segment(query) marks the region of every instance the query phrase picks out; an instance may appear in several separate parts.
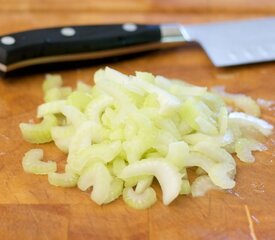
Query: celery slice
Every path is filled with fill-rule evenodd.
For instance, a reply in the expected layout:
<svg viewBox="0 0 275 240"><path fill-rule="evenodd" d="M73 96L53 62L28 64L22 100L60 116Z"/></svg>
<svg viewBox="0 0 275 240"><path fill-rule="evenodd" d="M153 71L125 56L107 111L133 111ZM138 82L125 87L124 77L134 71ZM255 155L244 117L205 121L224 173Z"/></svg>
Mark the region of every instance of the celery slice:
<svg viewBox="0 0 275 240"><path fill-rule="evenodd" d="M74 187L78 184L77 183L79 177L78 175L71 172L59 173L55 173L55 172L53 173L49 173L48 176L48 180L50 184L55 186L62 187Z"/></svg>
<svg viewBox="0 0 275 240"><path fill-rule="evenodd" d="M82 91L77 91L77 90L73 92L67 97L67 102L68 104L73 106L77 108L81 111L84 111L89 103L92 99L90 94Z"/></svg>
<svg viewBox="0 0 275 240"><path fill-rule="evenodd" d="M74 133L75 133L75 129L74 126L70 125L66 125L68 126L56 126L51 128L51 135L53 140L58 148L62 151L68 154L70 142Z"/></svg>
<svg viewBox="0 0 275 240"><path fill-rule="evenodd" d="M121 179L117 178L115 178L112 182L111 184L109 193L107 198L105 199L104 204L110 203L111 202L115 200L122 194L123 190L123 181Z"/></svg>
<svg viewBox="0 0 275 240"><path fill-rule="evenodd" d="M93 187L93 189L91 195L91 199L95 202L100 205L104 203L104 202L108 200L109 194L111 188L112 178L107 168L103 163L99 162L95 163L84 171L80 176L79 180L78 181L78 186L82 191L86 191L89 187Z"/></svg>
<svg viewBox="0 0 275 240"><path fill-rule="evenodd" d="M54 74L56 75L48 74L47 74L44 82L43 83L42 87L44 92L46 92L51 89L53 88L60 87L62 86L63 82L63 81L60 75Z"/></svg>
<svg viewBox="0 0 275 240"><path fill-rule="evenodd" d="M76 127L80 125L87 120L87 117L77 108L73 106L68 105L61 107L61 112L66 118L68 123L70 123Z"/></svg>
<svg viewBox="0 0 275 240"><path fill-rule="evenodd" d="M49 102L63 99L67 99L65 98L72 92L72 88L70 87L55 87L46 91L44 98L45 103L46 102Z"/></svg>
<svg viewBox="0 0 275 240"><path fill-rule="evenodd" d="M185 179L183 179L182 182L180 192L179 194L182 195L188 195L191 191L191 187L189 181Z"/></svg>
<svg viewBox="0 0 275 240"><path fill-rule="evenodd" d="M192 182L191 188L191 192L193 197L197 197L204 196L209 190L220 189L222 188L216 186L211 180L209 177L209 176L204 175L204 176L197 177L193 183Z"/></svg>
<svg viewBox="0 0 275 240"><path fill-rule="evenodd" d="M165 161L159 160L142 160L144 161L135 162L131 164L124 168L122 172L120 178L125 179L131 177L143 175L152 175L156 177L161 187L163 195L163 202L166 206L173 201L178 195L180 191L181 181L181 176L180 174L173 165Z"/></svg>
<svg viewBox="0 0 275 240"><path fill-rule="evenodd" d="M22 163L23 168L25 172L36 174L48 174L57 170L57 167L56 162L51 161L45 162L42 161L43 155L43 150L41 149L31 149L30 151L26 152L23 158Z"/></svg>
<svg viewBox="0 0 275 240"><path fill-rule="evenodd" d="M145 176L144 178L138 181L136 186L135 191L137 194L141 194L142 193L149 187L150 187L153 181L153 176Z"/></svg>
<svg viewBox="0 0 275 240"><path fill-rule="evenodd" d="M46 143L52 141L51 130L51 128L57 125L58 123L57 118L53 115L45 115L41 123L36 124L26 123L21 123L19 126L24 139L29 142L32 143L38 143L36 144Z"/></svg>
<svg viewBox="0 0 275 240"><path fill-rule="evenodd" d="M141 193L137 193L131 188L125 188L123 191L123 199L126 204L131 207L137 209L145 209L151 207L157 200L156 194L153 188L150 187L145 190L145 191Z"/></svg>
<svg viewBox="0 0 275 240"><path fill-rule="evenodd" d="M250 163L255 161L255 157L252 155L252 151L260 151L267 150L266 146L263 144L251 139L241 138L237 140L235 144L235 150L237 154L237 156L241 161Z"/></svg>
<svg viewBox="0 0 275 240"><path fill-rule="evenodd" d="M54 114L61 113L61 109L66 105L66 100L57 100L55 101L49 102L42 104L38 106L37 115L38 118L44 117L46 115L50 114Z"/></svg>

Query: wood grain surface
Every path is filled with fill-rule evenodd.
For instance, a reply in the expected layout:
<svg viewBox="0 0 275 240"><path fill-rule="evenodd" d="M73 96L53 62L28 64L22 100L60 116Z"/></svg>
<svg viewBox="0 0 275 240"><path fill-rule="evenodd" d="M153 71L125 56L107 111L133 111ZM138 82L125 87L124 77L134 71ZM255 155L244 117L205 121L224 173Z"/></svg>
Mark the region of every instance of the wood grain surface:
<svg viewBox="0 0 275 240"><path fill-rule="evenodd" d="M224 192L213 191L201 198L180 197L167 207L162 205L160 192L158 190L158 202L149 210L139 211L128 208L121 199L111 204L99 207L90 200L88 194L75 189L63 189L49 185L46 177L27 174L22 171L21 160L25 152L34 146L23 141L19 131L18 124L35 118L37 105L43 102L41 86L46 70L43 72L9 79L0 79L0 177L1 181L0 194L0 239L72 239L145 239L253 239L251 231L252 225L257 239L275 239L275 134L267 140L268 151L256 154L256 162L252 164L237 163L237 185L232 191ZM78 1L56 1L52 0L38 1L0 0L0 34L38 27L93 23L128 22L146 23L169 22L194 23L230 19L248 18L269 15L275 12L275 1L224 1L158 0ZM91 84L93 73L99 68L107 65L123 72L131 74L136 70L147 71L175 78L180 78L199 85L205 86L224 85L229 92L244 93L256 99L260 98L275 101L275 63L268 63L224 69L218 69L213 66L199 46L187 46L174 49L156 52L130 59L96 64L86 67L78 67L67 70L51 72L62 74L66 85L75 86L76 80L82 80ZM45 151L45 158L57 161L60 168L64 167L65 155L56 149L52 143L41 146ZM262 117L275 125L275 106L262 109Z"/></svg>

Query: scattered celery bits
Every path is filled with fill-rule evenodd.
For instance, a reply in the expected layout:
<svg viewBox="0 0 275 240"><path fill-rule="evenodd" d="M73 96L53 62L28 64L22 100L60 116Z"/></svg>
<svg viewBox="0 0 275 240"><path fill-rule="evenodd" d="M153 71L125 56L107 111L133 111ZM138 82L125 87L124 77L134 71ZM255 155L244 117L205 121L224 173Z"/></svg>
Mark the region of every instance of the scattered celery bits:
<svg viewBox="0 0 275 240"><path fill-rule="evenodd" d="M153 205L157 200L155 191L152 187L153 178L159 183L162 191L162 201L167 206L180 195L192 194L192 196L202 196L210 189L232 189L235 185L236 163L231 154L236 153L240 160L246 162L251 162L255 161L252 151L261 151L267 148L258 141L259 137L268 137L272 132L273 126L260 118L260 108L253 99L241 94L230 94L219 88L214 88L209 92L206 87L195 86L183 81L173 80L160 76L154 76L150 73L138 72L133 76L128 76L107 67L96 72L94 76L94 86L79 81L75 90L70 87L64 87L61 75L47 75L43 87L45 102L38 107L37 117L43 119L37 124L20 123L20 129L24 139L29 142L38 144L53 141L60 150L67 154L67 162L64 173L56 173L56 162L42 162L43 153L41 149L33 149L26 153L22 162L24 171L37 174L47 174L50 184L62 187L77 187L83 191L90 191L92 200L99 205L110 203L121 196L128 206L138 209L144 209ZM197 177L192 183L187 173L187 169L195 166ZM233 109L244 112L234 112Z"/></svg>

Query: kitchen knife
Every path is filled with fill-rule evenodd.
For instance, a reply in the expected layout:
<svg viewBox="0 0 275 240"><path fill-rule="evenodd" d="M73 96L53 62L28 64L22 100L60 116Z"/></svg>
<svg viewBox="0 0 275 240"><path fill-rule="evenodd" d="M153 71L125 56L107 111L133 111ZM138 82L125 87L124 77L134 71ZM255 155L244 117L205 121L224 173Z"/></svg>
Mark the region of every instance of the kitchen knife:
<svg viewBox="0 0 275 240"><path fill-rule="evenodd" d="M122 55L166 47L170 47L188 42L196 42L200 44L207 54L215 66L220 67L230 66L275 60L275 18L265 18L250 20L224 22L193 25L168 24L152 25L139 25L131 23L107 25L75 26L59 27L26 31L0 36L0 71L7 72L32 65L93 59Z"/></svg>

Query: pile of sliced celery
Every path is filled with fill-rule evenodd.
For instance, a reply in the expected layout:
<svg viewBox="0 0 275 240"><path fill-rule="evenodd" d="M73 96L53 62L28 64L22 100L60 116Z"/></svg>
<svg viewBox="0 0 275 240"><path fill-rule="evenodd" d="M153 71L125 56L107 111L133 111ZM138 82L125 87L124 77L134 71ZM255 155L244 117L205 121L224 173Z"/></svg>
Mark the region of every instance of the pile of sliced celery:
<svg viewBox="0 0 275 240"><path fill-rule="evenodd" d="M173 80L143 72L136 72L135 76L128 76L107 67L103 70L98 70L94 76L94 87L79 81L75 90L69 87L62 86L62 78L58 75L47 75L43 87L45 102L38 107L37 117L42 119L39 124L21 123L20 128L25 140L31 143L44 143L53 141L59 149L67 154L67 161L64 173L57 173L56 163L51 161L47 162L42 161L43 153L42 149L33 149L26 153L23 159L23 167L25 171L37 174L47 174L50 184L63 187L78 187L81 191L91 191L91 199L99 205L109 203L122 196L125 203L134 208L143 209L152 206L157 200L156 193L152 186L153 179L157 179L162 191L162 200L165 205L169 204L180 195L203 196L209 189L232 189L235 185L236 163L231 154L235 154L242 162L251 162L255 160L251 151L261 151L267 148L258 140L271 135L273 127L265 121L258 118L260 114L260 109L254 100L244 95L229 94L218 88L209 91L206 87L195 86L183 81ZM187 169L195 167L197 176L194 181L190 182Z"/></svg>

